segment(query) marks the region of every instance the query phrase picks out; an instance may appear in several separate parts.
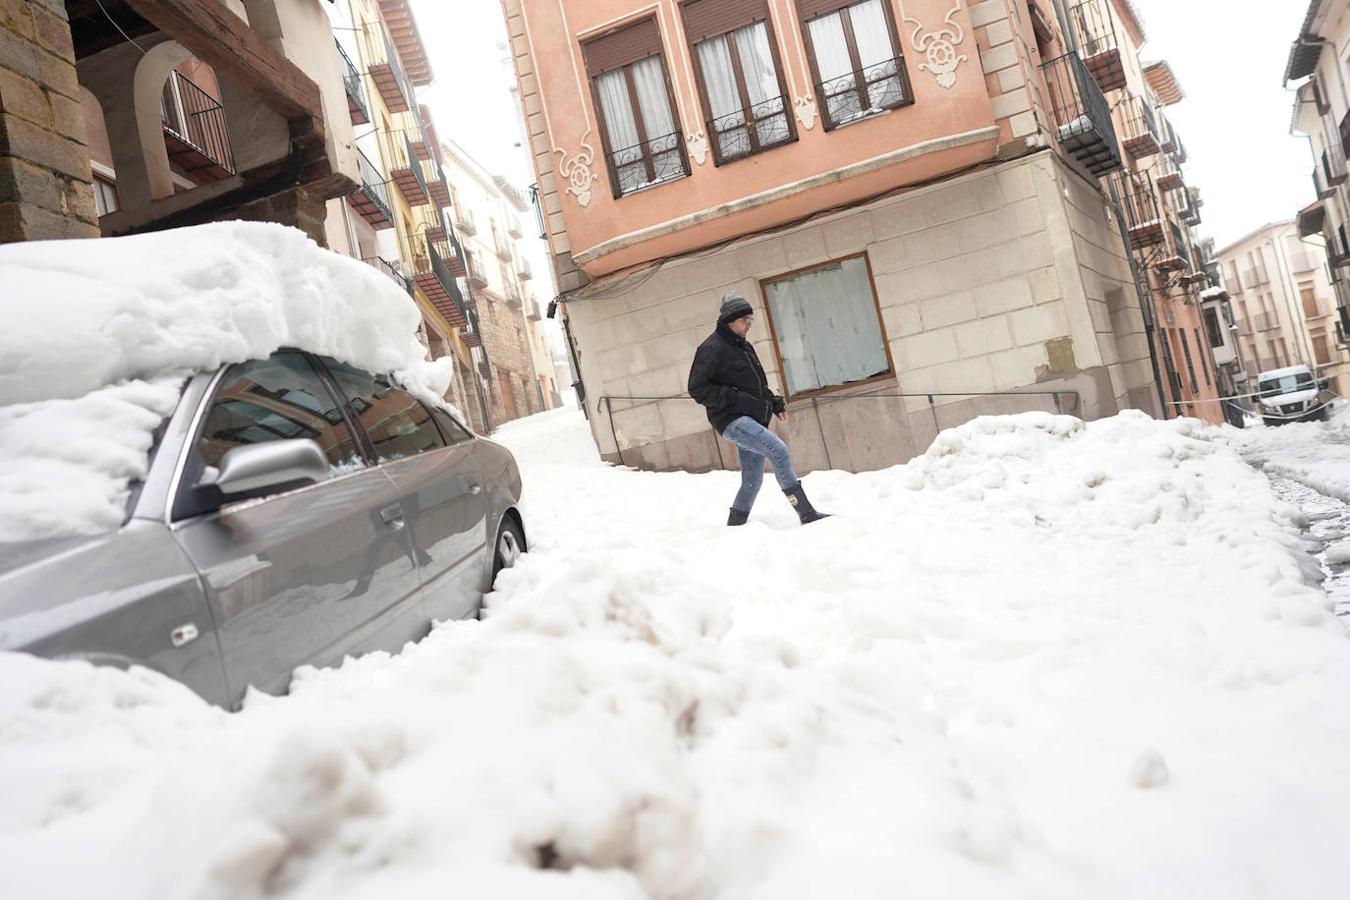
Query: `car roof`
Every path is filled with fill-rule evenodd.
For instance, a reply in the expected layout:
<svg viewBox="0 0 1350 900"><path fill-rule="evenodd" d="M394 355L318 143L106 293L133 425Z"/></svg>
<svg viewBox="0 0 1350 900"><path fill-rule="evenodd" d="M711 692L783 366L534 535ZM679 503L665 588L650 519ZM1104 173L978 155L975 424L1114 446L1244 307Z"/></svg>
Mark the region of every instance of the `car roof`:
<svg viewBox="0 0 1350 900"><path fill-rule="evenodd" d="M1271 378L1276 378L1281 376L1305 373L1311 374L1311 370L1305 365L1297 365L1276 369L1264 371L1259 374L1258 378L1262 379Z"/></svg>

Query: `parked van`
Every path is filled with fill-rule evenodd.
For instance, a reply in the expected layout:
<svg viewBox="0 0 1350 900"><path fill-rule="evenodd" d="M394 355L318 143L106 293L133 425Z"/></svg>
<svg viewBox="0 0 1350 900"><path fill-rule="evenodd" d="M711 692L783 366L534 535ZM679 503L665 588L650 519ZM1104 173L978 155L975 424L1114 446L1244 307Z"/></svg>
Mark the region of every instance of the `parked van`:
<svg viewBox="0 0 1350 900"><path fill-rule="evenodd" d="M1324 421L1327 417L1327 401L1321 394L1330 386L1327 378L1318 378L1305 364L1261 372L1258 377L1257 407L1265 424L1269 426L1299 421Z"/></svg>

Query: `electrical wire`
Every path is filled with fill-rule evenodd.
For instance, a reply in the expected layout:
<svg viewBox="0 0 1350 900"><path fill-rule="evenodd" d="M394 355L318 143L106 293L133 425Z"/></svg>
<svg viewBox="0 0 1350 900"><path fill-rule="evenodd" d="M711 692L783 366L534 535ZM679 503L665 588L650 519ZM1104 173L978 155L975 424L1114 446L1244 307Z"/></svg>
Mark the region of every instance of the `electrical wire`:
<svg viewBox="0 0 1350 900"><path fill-rule="evenodd" d="M143 56L148 55L146 50L139 45L112 17L108 11L104 6L102 0L94 0L107 19L122 36L142 53Z"/></svg>

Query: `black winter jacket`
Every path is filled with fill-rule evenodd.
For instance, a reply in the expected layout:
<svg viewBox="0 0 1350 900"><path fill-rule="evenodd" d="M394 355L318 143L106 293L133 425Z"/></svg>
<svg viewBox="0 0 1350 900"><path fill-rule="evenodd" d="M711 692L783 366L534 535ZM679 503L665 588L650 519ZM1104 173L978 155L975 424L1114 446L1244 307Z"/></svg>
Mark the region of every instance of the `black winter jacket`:
<svg viewBox="0 0 1350 900"><path fill-rule="evenodd" d="M764 372L753 347L724 324L719 323L716 330L698 348L689 374L688 391L693 398L706 408L710 423L720 435L737 417L748 416L760 424L767 426L773 414L785 410L784 400L769 389Z"/></svg>

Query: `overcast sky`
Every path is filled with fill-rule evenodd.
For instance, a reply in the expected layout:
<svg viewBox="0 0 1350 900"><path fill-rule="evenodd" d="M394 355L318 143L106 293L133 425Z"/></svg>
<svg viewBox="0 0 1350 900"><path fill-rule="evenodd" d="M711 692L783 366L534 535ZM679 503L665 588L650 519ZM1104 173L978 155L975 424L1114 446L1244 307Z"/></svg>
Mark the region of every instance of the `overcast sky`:
<svg viewBox="0 0 1350 900"><path fill-rule="evenodd" d="M1185 168L1188 182L1201 188L1205 202L1201 235L1213 235L1221 246L1266 223L1290 218L1313 198L1311 157L1306 140L1288 134L1294 96L1281 85L1288 51L1306 12L1308 0L1281 0L1252 7L1230 0L1134 0L1148 32L1145 59L1168 58L1186 93L1186 99L1166 111L1187 146L1190 161ZM511 91L515 78L509 64L504 21L498 0L412 0L437 81L424 95L430 101L441 135L453 138L489 169L525 188L535 180ZM552 296L548 276L536 277L535 291L545 302ZM547 254L538 241L532 257L538 274Z"/></svg>

